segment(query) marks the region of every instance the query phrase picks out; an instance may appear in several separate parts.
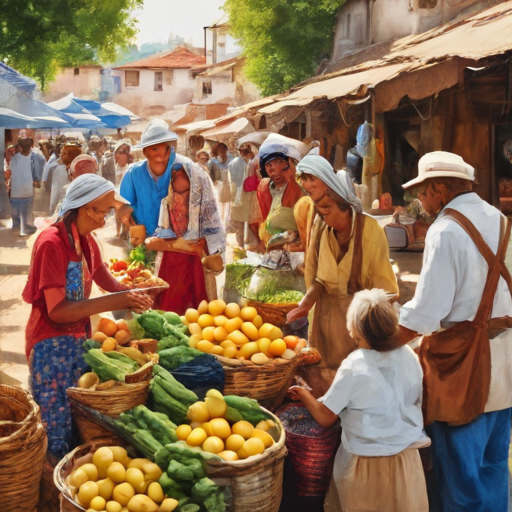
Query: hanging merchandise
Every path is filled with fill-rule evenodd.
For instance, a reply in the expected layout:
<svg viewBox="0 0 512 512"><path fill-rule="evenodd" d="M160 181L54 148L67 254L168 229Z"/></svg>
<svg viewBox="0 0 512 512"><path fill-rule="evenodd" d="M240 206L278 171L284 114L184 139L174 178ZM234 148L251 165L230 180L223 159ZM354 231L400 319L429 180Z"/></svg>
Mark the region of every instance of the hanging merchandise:
<svg viewBox="0 0 512 512"><path fill-rule="evenodd" d="M370 144L373 138L374 130L373 125L366 121L358 128L356 139L356 146L358 154L363 158L367 158L371 150Z"/></svg>

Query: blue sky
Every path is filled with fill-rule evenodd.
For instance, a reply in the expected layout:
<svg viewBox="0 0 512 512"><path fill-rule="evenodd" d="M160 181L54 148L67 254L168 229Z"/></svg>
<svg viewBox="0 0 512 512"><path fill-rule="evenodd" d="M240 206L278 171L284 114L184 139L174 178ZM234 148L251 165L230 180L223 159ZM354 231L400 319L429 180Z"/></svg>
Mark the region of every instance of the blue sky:
<svg viewBox="0 0 512 512"><path fill-rule="evenodd" d="M139 31L138 38L138 44L153 42L167 41L170 32L173 31L175 35L182 35L187 42L191 37L195 46L204 46L203 27L211 24L222 16L224 12L218 9L224 4L224 0L145 0L143 10L135 12L135 17L139 20L138 27Z"/></svg>

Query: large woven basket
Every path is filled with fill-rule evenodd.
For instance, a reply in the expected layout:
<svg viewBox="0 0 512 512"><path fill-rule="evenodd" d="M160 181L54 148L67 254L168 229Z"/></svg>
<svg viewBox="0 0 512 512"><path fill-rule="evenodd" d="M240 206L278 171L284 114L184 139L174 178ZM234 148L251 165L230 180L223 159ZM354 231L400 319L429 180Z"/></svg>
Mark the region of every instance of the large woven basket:
<svg viewBox="0 0 512 512"><path fill-rule="evenodd" d="M84 442L89 443L101 441L108 441L114 443L119 440L113 433L97 423L90 416L75 405L77 403L89 407L109 416L116 418L123 412L133 408L138 405L145 404L147 400L149 392L149 381L143 381L138 383L126 384L102 391L94 391L73 387L67 389L68 396L72 409L72 414L81 436Z"/></svg>
<svg viewBox="0 0 512 512"><path fill-rule="evenodd" d="M328 489L331 479L335 455L341 441L341 428L339 422L336 425L326 430L323 434L314 437L286 431L286 446L288 450L288 456L293 466L296 477L296 490L298 496L324 496ZM277 413L278 417L286 410L302 406L295 403L284 405Z"/></svg>
<svg viewBox="0 0 512 512"><path fill-rule="evenodd" d="M223 366L225 373L224 395L234 395L253 398L269 409L274 410L280 406L293 379L297 368L302 362L304 355L300 354L291 360L275 359L263 365L256 365L250 362L220 356L216 356Z"/></svg>
<svg viewBox="0 0 512 512"><path fill-rule="evenodd" d="M272 415L273 420L278 426L279 437L275 444L264 452L260 457L232 462L220 462L208 461L206 469L207 476L215 481L219 486L227 487L231 503L227 508L228 512L278 512L282 495L284 459L288 453L285 444L285 434L281 423L277 417ZM104 441L94 444L88 443L77 448L65 456L56 467L54 473L54 483L61 492L61 512L70 512L85 511L83 507L76 503L66 483L66 479L73 468L75 461L93 452L97 447L109 444ZM116 444L125 444L124 441ZM87 461L82 459L82 463Z"/></svg>
<svg viewBox="0 0 512 512"><path fill-rule="evenodd" d="M44 459L47 447L47 436L41 421L39 408L29 393L19 388L0 384L0 511L5 512L32 512L37 505L39 498L40 482Z"/></svg>
<svg viewBox="0 0 512 512"><path fill-rule="evenodd" d="M285 445L285 433L280 420L272 414L273 421L278 425L279 438L273 446L265 451L263 455L254 459L241 460L232 462L223 462L207 461L207 475L220 486L227 486L231 492L231 504L228 508L228 512L278 512L282 496L283 474L284 460L287 454L287 449Z"/></svg>
<svg viewBox="0 0 512 512"><path fill-rule="evenodd" d="M247 305L254 307L262 318L264 322L270 323L279 327L283 327L286 323L286 316L291 310L295 309L299 304L295 303L277 304L272 304L249 300Z"/></svg>

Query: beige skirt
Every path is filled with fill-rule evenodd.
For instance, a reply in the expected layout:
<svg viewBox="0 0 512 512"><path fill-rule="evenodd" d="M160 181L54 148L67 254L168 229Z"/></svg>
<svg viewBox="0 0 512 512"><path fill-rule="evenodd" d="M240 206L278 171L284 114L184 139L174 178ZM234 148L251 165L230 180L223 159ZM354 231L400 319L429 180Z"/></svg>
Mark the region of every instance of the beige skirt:
<svg viewBox="0 0 512 512"><path fill-rule="evenodd" d="M428 512L429 508L424 474L418 450L409 448L394 456L368 457L360 456L348 453L341 445L337 453L330 486L324 502L324 512Z"/></svg>

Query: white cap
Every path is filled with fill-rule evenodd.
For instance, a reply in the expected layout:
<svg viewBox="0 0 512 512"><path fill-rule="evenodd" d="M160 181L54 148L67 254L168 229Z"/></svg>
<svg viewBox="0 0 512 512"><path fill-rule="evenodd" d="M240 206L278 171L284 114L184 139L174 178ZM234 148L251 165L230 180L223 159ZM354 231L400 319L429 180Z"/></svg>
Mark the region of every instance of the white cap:
<svg viewBox="0 0 512 512"><path fill-rule="evenodd" d="M142 134L141 141L136 147L142 148L170 141L178 140L178 137L176 133L169 130L169 126L163 119L155 118L150 121Z"/></svg>
<svg viewBox="0 0 512 512"><path fill-rule="evenodd" d="M272 154L281 154L299 161L302 157L299 147L303 145L307 148L304 154L306 154L309 149L306 145L295 139L292 139L276 133L272 133L265 140L260 147L259 152L260 157L264 158Z"/></svg>
<svg viewBox="0 0 512 512"><path fill-rule="evenodd" d="M425 154L419 161L418 166L418 177L402 185L404 189L417 185L430 178L448 177L474 181L474 168L465 162L461 156L452 153L441 151L436 151Z"/></svg>

